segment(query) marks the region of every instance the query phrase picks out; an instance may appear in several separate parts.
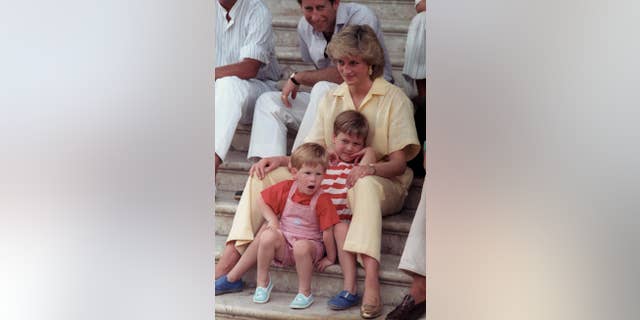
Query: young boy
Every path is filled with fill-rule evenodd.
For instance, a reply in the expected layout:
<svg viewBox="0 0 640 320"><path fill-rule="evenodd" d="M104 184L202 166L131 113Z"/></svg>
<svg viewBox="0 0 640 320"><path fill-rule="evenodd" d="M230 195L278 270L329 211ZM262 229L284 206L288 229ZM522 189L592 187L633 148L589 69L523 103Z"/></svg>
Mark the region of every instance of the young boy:
<svg viewBox="0 0 640 320"><path fill-rule="evenodd" d="M281 266L295 265L298 276L299 286L298 293L290 304L290 308L301 309L309 307L313 302L311 291L311 279L314 265L329 265L335 262L336 252L333 234L333 226L340 221L328 194L323 193L320 186L328 164L328 154L320 144L306 143L298 147L291 156L290 167L294 180L287 180L274 185L262 191L258 201L258 205L266 221L266 227L256 240L259 241L257 256L257 286L253 299L255 303L267 303L274 285L268 273L270 265ZM323 259L325 246L327 255Z"/></svg>
<svg viewBox="0 0 640 320"><path fill-rule="evenodd" d="M351 209L347 206L348 179L352 169L360 164L376 162L374 149L364 147L369 129L367 119L357 111L350 110L339 113L334 122L334 132L333 137L334 147L333 154L336 159L329 167L322 182L322 188L324 192L330 194L332 201L342 221L334 226L334 234L337 244L339 259L344 278L343 290L327 302L332 310L343 310L358 304L361 297L357 296L356 273L356 259L355 254L342 250L352 215ZM318 269L322 270L325 266L319 266Z"/></svg>

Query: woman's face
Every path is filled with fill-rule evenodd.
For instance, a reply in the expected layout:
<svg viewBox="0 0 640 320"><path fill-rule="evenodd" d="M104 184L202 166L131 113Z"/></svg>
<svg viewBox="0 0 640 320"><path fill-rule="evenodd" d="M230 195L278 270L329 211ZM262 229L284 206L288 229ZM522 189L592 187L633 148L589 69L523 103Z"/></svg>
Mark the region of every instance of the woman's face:
<svg viewBox="0 0 640 320"><path fill-rule="evenodd" d="M334 60L334 62L337 67L337 69L343 79L347 85L351 86L358 85L362 83L366 83L371 81L368 74L369 66L361 57L357 56L346 56Z"/></svg>

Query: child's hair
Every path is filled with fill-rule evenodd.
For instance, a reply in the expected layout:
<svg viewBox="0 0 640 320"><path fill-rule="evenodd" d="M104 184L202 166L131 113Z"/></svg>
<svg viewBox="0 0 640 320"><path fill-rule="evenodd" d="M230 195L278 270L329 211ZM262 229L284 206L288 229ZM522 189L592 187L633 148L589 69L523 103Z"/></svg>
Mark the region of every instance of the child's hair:
<svg viewBox="0 0 640 320"><path fill-rule="evenodd" d="M333 131L336 136L340 133L343 133L349 135L353 135L359 138L363 138L366 140L368 133L369 127L368 122L365 116L359 112L354 110L349 110L342 112L335 118Z"/></svg>
<svg viewBox="0 0 640 320"><path fill-rule="evenodd" d="M291 166L299 170L304 165L308 165L314 167L317 165L321 165L326 169L328 166L328 155L324 147L316 143L304 143L296 148L293 152L290 159Z"/></svg>

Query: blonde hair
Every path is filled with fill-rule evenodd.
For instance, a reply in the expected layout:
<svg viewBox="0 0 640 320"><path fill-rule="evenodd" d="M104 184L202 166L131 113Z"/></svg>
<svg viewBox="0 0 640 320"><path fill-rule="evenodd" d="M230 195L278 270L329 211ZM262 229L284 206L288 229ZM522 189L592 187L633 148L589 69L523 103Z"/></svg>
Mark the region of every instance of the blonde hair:
<svg viewBox="0 0 640 320"><path fill-rule="evenodd" d="M330 58L334 60L348 56L357 56L362 58L365 62L371 66L372 70L370 77L372 80L382 75L384 71L384 53L379 41L373 29L367 25L348 25L339 32L338 34L334 35L327 47L327 53Z"/></svg>
<svg viewBox="0 0 640 320"><path fill-rule="evenodd" d="M291 167L295 168L299 171L303 165L308 165L314 167L317 165L321 165L325 170L328 166L328 155L324 147L316 143L304 143L296 148L293 152L291 156L290 161Z"/></svg>
<svg viewBox="0 0 640 320"><path fill-rule="evenodd" d="M353 110L342 111L336 118L335 117L333 130L336 137L339 133L343 133L349 135L353 135L359 138L364 138L366 141L367 135L368 137L369 126L368 122L365 116L361 113L357 111Z"/></svg>

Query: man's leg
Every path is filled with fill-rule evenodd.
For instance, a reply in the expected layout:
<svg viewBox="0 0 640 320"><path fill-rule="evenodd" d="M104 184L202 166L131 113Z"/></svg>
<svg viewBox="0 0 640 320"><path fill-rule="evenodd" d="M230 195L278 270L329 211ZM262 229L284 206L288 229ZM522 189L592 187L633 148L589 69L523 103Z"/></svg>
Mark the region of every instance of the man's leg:
<svg viewBox="0 0 640 320"><path fill-rule="evenodd" d="M291 100L292 107L288 108L281 103L280 92L266 92L257 99L256 104L251 132L250 144L247 156L248 160L255 160L261 158L273 156L282 156L287 154L287 129L297 130L307 107L310 95L304 92L299 92L296 99Z"/></svg>
<svg viewBox="0 0 640 320"><path fill-rule="evenodd" d="M315 121L318 106L323 97L331 90L337 87L338 84L326 81L320 81L314 85L311 91L307 107L299 127L292 149L294 149L304 142L304 140L310 131Z"/></svg>
<svg viewBox="0 0 640 320"><path fill-rule="evenodd" d="M217 164L216 169L225 159L231 144L238 122L248 122L252 119L254 106L259 95L267 91L273 90L271 84L254 79L248 80L243 80L237 77L224 77L215 81L215 104L214 108L215 116L215 153L219 161Z"/></svg>

